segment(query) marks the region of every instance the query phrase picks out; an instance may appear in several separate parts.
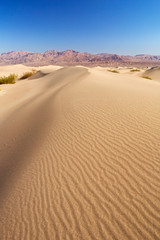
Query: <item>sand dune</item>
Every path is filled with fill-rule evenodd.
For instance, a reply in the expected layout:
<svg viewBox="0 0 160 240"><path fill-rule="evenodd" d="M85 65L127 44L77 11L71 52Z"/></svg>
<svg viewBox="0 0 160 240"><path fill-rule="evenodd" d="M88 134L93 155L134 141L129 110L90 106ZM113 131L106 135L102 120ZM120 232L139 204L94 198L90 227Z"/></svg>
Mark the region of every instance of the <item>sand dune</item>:
<svg viewBox="0 0 160 240"><path fill-rule="evenodd" d="M32 67L25 66L21 64L18 64L16 65L0 66L0 76L8 76L10 74L14 73L19 75L22 74L27 71L30 71L34 68Z"/></svg>
<svg viewBox="0 0 160 240"><path fill-rule="evenodd" d="M0 97L0 239L5 240L56 239L91 240L98 239L136 240L144 239L151 240L160 239L160 143L160 86L158 82L147 80L131 74L116 74L97 68L70 67L55 69L43 68L36 79L31 81L27 80L20 81L7 91L8 92Z"/></svg>
<svg viewBox="0 0 160 240"><path fill-rule="evenodd" d="M42 71L44 72L42 73L47 73L52 72L56 70L63 68L59 66L52 66L52 65L37 67L31 67L20 64L16 64L18 65L10 65L4 66L0 66L0 76L8 76L9 74L13 74L13 73L18 75L19 77L25 73L25 72L29 72L33 70Z"/></svg>
<svg viewBox="0 0 160 240"><path fill-rule="evenodd" d="M147 76L154 80L160 81L160 67L154 67L150 69L149 69L146 71L145 71L143 75L146 76Z"/></svg>

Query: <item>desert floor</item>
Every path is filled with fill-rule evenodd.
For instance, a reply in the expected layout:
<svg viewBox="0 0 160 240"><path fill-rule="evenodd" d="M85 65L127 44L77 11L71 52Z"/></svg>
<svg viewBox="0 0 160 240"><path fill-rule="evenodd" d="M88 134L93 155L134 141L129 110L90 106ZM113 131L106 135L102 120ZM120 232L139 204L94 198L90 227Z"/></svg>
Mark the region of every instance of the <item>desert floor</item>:
<svg viewBox="0 0 160 240"><path fill-rule="evenodd" d="M131 73L127 68L119 69L119 73L108 72L107 68L65 67L48 66L39 68L36 76L29 80L22 80L13 85L1 85L0 98L0 240L9 240L104 240L160 240L160 82L139 77L145 70ZM0 74L7 74L13 72L20 74L33 68L19 66L0 67Z"/></svg>

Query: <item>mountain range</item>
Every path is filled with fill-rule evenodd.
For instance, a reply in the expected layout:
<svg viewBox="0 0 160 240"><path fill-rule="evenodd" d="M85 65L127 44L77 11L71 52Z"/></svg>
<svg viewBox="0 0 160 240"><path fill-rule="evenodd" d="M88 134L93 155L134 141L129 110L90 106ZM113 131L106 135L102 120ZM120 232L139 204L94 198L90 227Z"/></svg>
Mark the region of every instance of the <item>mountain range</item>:
<svg viewBox="0 0 160 240"><path fill-rule="evenodd" d="M160 65L160 56L156 55L144 55L144 54L133 56L120 56L116 54L112 54L104 53L96 54L86 53L88 52L83 53L70 49L71 50L62 51L50 50L43 53L38 53L23 51L13 51L0 54L0 65L18 64L31 65L29 66L51 65L49 64L58 65L77 65L98 66L96 65L105 66L151 66Z"/></svg>

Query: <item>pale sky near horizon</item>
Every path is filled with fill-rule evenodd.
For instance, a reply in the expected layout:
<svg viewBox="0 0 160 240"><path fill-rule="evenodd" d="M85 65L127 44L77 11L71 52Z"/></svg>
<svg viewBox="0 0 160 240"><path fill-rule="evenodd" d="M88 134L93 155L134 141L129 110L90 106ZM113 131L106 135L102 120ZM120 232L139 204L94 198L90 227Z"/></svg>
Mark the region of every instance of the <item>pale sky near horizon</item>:
<svg viewBox="0 0 160 240"><path fill-rule="evenodd" d="M160 0L136 0L132 1L126 0L83 0L79 1L71 0L36 0L32 1L8 0L0 3L0 53L15 50L15 51L22 50L36 52L43 52L47 50L59 50L74 49L81 52L102 53L100 52L115 53L121 55L149 54L160 55Z"/></svg>

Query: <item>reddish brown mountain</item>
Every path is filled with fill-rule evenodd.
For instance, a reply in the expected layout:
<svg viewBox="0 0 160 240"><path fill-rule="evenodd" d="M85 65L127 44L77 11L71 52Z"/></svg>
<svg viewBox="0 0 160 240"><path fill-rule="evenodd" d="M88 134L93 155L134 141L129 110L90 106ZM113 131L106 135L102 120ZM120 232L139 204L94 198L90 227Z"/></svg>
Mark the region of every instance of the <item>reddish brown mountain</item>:
<svg viewBox="0 0 160 240"><path fill-rule="evenodd" d="M76 64L83 65L94 66L98 65L105 66L151 66L160 65L160 56L147 55L125 56L119 56L115 54L111 54L103 53L99 54L81 53L74 50L58 51L54 50L50 50L43 53L36 53L21 51L14 51L0 54L0 65L13 64L22 64L35 66L42 65L54 64L57 65L78 65Z"/></svg>

